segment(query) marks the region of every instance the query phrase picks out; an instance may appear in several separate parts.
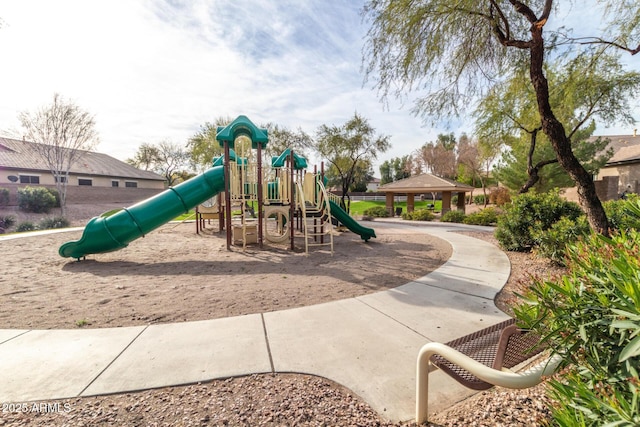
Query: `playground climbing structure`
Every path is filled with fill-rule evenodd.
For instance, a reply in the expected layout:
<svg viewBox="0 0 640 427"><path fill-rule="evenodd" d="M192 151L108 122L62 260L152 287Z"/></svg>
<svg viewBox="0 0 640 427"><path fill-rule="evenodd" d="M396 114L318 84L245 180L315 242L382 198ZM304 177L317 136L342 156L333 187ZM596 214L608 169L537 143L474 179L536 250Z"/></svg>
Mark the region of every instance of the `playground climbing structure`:
<svg viewBox="0 0 640 427"><path fill-rule="evenodd" d="M224 155L214 159L211 168L201 174L163 192L130 207L105 213L88 221L80 240L64 243L59 249L60 256L80 259L89 254L109 252L125 248L129 243L194 208L199 209L203 216L196 219L196 231L200 231L204 224L204 217L219 219L220 228L226 231L227 249L234 245L258 244L261 248L265 240L274 243L289 242L291 250L295 249L295 236L304 237L305 251L314 246L328 246L333 254L332 216L366 241L375 236L373 229L361 226L334 202L325 187L323 171L306 172L307 160L287 148L280 156L272 158L270 164L263 165L263 152L268 142L267 130L256 127L246 116L239 116L229 125L218 128L216 138L224 150Z"/></svg>

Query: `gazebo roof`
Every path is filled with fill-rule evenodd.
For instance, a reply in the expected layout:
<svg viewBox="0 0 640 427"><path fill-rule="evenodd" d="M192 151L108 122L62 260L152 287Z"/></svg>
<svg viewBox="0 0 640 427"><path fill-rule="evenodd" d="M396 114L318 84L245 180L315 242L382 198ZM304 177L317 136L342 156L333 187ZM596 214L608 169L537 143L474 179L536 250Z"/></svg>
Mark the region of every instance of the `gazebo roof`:
<svg viewBox="0 0 640 427"><path fill-rule="evenodd" d="M442 192L448 191L455 192L468 192L473 191L474 187L451 180L430 174L423 174L385 184L377 188L380 192L403 193L413 193Z"/></svg>

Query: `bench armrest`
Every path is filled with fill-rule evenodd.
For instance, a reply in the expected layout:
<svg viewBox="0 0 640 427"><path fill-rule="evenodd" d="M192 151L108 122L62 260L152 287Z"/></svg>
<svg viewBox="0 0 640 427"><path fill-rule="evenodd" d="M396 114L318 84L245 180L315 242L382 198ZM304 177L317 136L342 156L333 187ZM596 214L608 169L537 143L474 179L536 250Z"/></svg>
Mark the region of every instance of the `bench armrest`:
<svg viewBox="0 0 640 427"><path fill-rule="evenodd" d="M419 352L417 363L416 388L416 423L421 424L426 422L428 414L428 380L430 360L433 355L438 355L453 363L459 365L484 381L502 387L518 389L531 387L541 382L543 377L553 374L560 363L562 357L555 355L532 367L521 372L507 372L489 367L454 349L444 344L432 342L424 345Z"/></svg>

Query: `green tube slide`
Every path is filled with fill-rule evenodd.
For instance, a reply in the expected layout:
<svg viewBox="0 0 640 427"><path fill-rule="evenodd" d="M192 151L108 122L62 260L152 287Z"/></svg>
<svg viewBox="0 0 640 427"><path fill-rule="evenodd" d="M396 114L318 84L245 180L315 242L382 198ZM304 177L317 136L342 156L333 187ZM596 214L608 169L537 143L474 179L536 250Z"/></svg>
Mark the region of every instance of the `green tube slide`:
<svg viewBox="0 0 640 427"><path fill-rule="evenodd" d="M341 207L335 203L331 201L328 202L330 203L331 215L334 217L340 222L346 226L349 230L361 236L362 240L366 242L371 238L377 238L374 230L370 228L363 226L356 221L345 211Z"/></svg>
<svg viewBox="0 0 640 427"><path fill-rule="evenodd" d="M145 235L164 224L200 204L224 190L224 166L218 166L210 169L201 174L163 192L130 207L115 211L110 211L92 219L87 223L82 236L79 240L65 243L59 247L59 255L63 257L71 257L79 259L88 254L102 253L114 251L124 248L132 241Z"/></svg>

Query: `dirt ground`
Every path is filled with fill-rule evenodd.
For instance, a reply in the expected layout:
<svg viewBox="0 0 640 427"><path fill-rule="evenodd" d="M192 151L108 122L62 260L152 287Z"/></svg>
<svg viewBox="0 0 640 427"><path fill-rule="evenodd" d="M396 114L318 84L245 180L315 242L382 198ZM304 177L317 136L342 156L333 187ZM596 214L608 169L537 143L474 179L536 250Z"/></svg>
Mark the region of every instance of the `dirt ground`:
<svg viewBox="0 0 640 427"><path fill-rule="evenodd" d="M176 226L165 226L121 251L88 257L87 261L79 262L59 257L56 251L61 243L80 237L79 232L0 242L4 257L0 269L0 328L59 328L102 327L193 320L288 308L377 291L399 285L436 268L449 257L451 249L447 243L428 236L376 230L379 237L365 244L353 233L344 233L336 236L334 257L322 250L307 255L282 249L227 252L222 236L195 236L193 223ZM295 374L269 374L219 380L201 384L87 398L66 399L48 403L62 409L55 412L22 412L0 413L0 426L111 426L116 425L199 426L368 426L405 427L415 423L389 423L349 390L327 379ZM534 388L513 391L499 388L480 393L431 418L434 426L537 426L548 420L550 404L542 384ZM531 275L551 276L562 271L529 254L508 253L512 267L511 276L495 303L506 312L515 301L515 293L524 291L531 282ZM74 225L84 225L83 211L71 213ZM475 237L496 243L491 233L468 233ZM96 215L109 208L93 206Z"/></svg>
<svg viewBox="0 0 640 427"><path fill-rule="evenodd" d="M0 245L6 257L0 268L0 327L29 329L114 327L158 323L202 320L279 310L357 296L398 286L432 271L448 259L451 253L451 245L437 238L381 229L377 230L377 237L366 243L351 232L335 233L333 257L327 247L312 247L308 256L303 251L303 239L296 239L296 250L292 252L286 245L267 243L262 250L255 246L237 247L227 250L225 235L208 228L206 234L196 235L194 223L164 225L145 237L132 242L126 249L110 253L90 255L83 261L59 257L57 250L62 243L80 238L81 231L1 241Z"/></svg>

